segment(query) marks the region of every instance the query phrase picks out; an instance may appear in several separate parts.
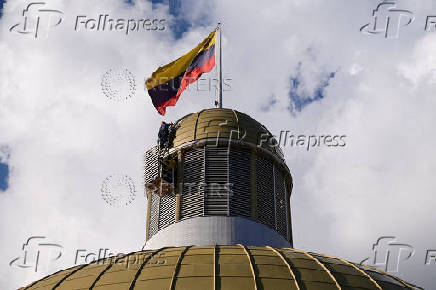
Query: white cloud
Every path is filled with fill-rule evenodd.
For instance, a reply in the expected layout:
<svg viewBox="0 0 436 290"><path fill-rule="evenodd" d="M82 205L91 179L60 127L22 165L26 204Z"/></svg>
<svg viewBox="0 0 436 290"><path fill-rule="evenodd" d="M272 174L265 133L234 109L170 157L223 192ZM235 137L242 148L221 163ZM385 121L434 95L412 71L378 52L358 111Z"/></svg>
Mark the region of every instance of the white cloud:
<svg viewBox="0 0 436 290"><path fill-rule="evenodd" d="M109 14L115 18L157 17L174 21L165 5L157 5L155 11L147 1L139 1L133 6L115 0L102 3L95 1L48 1L48 5L64 12L64 22L50 30L48 38L35 39L7 31L9 27L19 21L24 2L7 2L0 23L4 25L0 45L2 64L0 68L0 143L11 147L9 189L0 195L0 255L4 261L0 271L1 288L16 288L63 267L71 266L77 248L97 251L102 248L125 252L139 249L145 239L145 201L140 183L143 151L154 144L160 119L143 89L143 80L160 65L165 64L191 48L213 29L218 19L223 21L224 76L232 79L232 90L224 94L224 105L247 113L266 125L274 133L287 129L297 134L346 134L347 145L342 149L324 148L308 151L285 147L288 165L294 177L294 192L292 198L294 247L336 255L358 262L369 255L370 248L380 235L397 235L400 241L414 245L418 256L401 270L400 277L430 288L434 266L424 266L423 251L435 246L436 235L431 229L435 222L432 172L436 166L433 150L436 140L431 128L435 121L435 78L434 35L423 30L422 15L433 13L428 6L405 1L398 4L416 13L417 20L401 32L399 40L359 34L359 27L370 21L375 2L337 1L333 4L316 1L287 1L256 3L223 1L199 4L187 1L181 10L188 14L191 7L204 7L184 16L188 21L209 23L210 27L195 26L175 42L171 31L131 33L75 31L71 28L77 15ZM9 267L8 262L20 254L21 246L30 235L46 235L51 241L63 244L66 257L43 272L35 274L20 268ZM302 74L309 85L316 83L317 71L338 71L321 101L313 103L294 116L289 113L289 81L303 60ZM115 172L124 172L136 180L137 197L131 206L123 208L108 207L100 197L100 186L105 177ZM109 101L100 90L101 76L113 67L126 67L136 76L137 88L136 96L124 102ZM190 112L213 106L214 93L191 90L182 95L178 105L167 110L166 120L174 120ZM266 113L261 110L271 97L275 96L276 102Z"/></svg>

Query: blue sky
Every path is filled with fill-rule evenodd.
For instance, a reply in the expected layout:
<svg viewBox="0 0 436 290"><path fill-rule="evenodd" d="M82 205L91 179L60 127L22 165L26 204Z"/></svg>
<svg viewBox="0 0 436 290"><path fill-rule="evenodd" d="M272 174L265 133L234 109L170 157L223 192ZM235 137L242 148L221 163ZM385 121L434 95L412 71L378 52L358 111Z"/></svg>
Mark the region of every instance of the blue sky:
<svg viewBox="0 0 436 290"><path fill-rule="evenodd" d="M152 0L151 2L154 4L164 4L169 5L169 11L170 15L174 16L175 20L174 22L170 24L170 28L173 34L176 39L180 39L182 36L184 32L188 31L192 24L185 18L181 12L182 10L182 1L180 0L174 0L170 1L166 0Z"/></svg>
<svg viewBox="0 0 436 290"><path fill-rule="evenodd" d="M307 106L312 103L320 100L325 97L325 90L335 76L335 72L331 72L329 73L325 73L323 78L319 79L318 83L315 89L312 93L309 93L299 90L301 83L299 75L292 76L290 80L290 87L289 96L294 109L300 112ZM300 69L299 68L298 73L299 73Z"/></svg>
<svg viewBox="0 0 436 290"><path fill-rule="evenodd" d="M2 14L3 10L3 5L5 1L6 0L0 0L0 17L1 19L3 12Z"/></svg>
<svg viewBox="0 0 436 290"><path fill-rule="evenodd" d="M8 161L10 156L10 148L7 146L2 145L4 144L0 144L0 194L6 190L7 190L9 185L8 182L10 172L9 167Z"/></svg>
<svg viewBox="0 0 436 290"><path fill-rule="evenodd" d="M0 191L4 191L6 190L8 186L8 182L9 170L8 164L0 162Z"/></svg>

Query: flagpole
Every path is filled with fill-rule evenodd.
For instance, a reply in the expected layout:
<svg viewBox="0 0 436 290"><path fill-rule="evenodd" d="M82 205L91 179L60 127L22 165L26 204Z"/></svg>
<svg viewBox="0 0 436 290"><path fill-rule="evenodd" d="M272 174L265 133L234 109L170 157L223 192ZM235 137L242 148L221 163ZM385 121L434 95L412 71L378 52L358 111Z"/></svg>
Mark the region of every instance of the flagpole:
<svg viewBox="0 0 436 290"><path fill-rule="evenodd" d="M219 108L222 108L222 51L221 32L221 22L219 22L217 28L219 35L218 34L219 54L219 62L217 67L218 73L218 104Z"/></svg>

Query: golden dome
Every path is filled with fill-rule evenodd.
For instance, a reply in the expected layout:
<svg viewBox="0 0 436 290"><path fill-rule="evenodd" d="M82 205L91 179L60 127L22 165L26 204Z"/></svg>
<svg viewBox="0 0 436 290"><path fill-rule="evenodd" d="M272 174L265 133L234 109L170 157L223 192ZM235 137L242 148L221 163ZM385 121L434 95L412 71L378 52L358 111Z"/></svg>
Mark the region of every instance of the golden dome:
<svg viewBox="0 0 436 290"><path fill-rule="evenodd" d="M255 247L240 245L235 246L181 247L172 247L153 250L134 252L123 256L103 259L87 264L73 267L53 274L33 283L24 289L150 289L198 290L219 289L225 290L256 289L270 290L293 289L415 289L415 286L409 284L398 278L374 268L359 264L352 263L339 258L287 248Z"/></svg>
<svg viewBox="0 0 436 290"><path fill-rule="evenodd" d="M218 138L227 138L236 141L240 141L263 147L283 159L283 155L278 146L267 142L268 138L272 136L270 132L260 123L246 114L231 109L221 108L209 108L196 113L189 114L178 121L178 125L173 143L173 147L177 147L186 143L209 139L213 142Z"/></svg>

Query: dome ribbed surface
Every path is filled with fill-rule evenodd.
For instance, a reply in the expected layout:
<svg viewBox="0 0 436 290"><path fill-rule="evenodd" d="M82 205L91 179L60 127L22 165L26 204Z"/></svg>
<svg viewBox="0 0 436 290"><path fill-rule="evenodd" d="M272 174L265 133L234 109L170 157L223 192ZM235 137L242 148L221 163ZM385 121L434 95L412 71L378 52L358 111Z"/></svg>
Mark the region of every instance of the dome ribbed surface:
<svg viewBox="0 0 436 290"><path fill-rule="evenodd" d="M227 138L234 140L238 140L260 146L265 149L276 154L281 158L284 158L278 146L271 146L266 142L267 136L272 134L263 125L246 114L231 109L221 108L211 108L187 115L180 120L173 143L173 147L177 147L183 144L206 139Z"/></svg>
<svg viewBox="0 0 436 290"><path fill-rule="evenodd" d="M183 247L172 247L153 250L135 252L116 258L102 259L92 263L78 266L57 272L33 283L24 289L147 289L158 290L162 289L187 290L206 290L210 289L219 290L242 290L321 289L416 289L415 287L398 278L371 267L359 264L352 263L339 258L287 248L255 247L240 245L235 246Z"/></svg>

